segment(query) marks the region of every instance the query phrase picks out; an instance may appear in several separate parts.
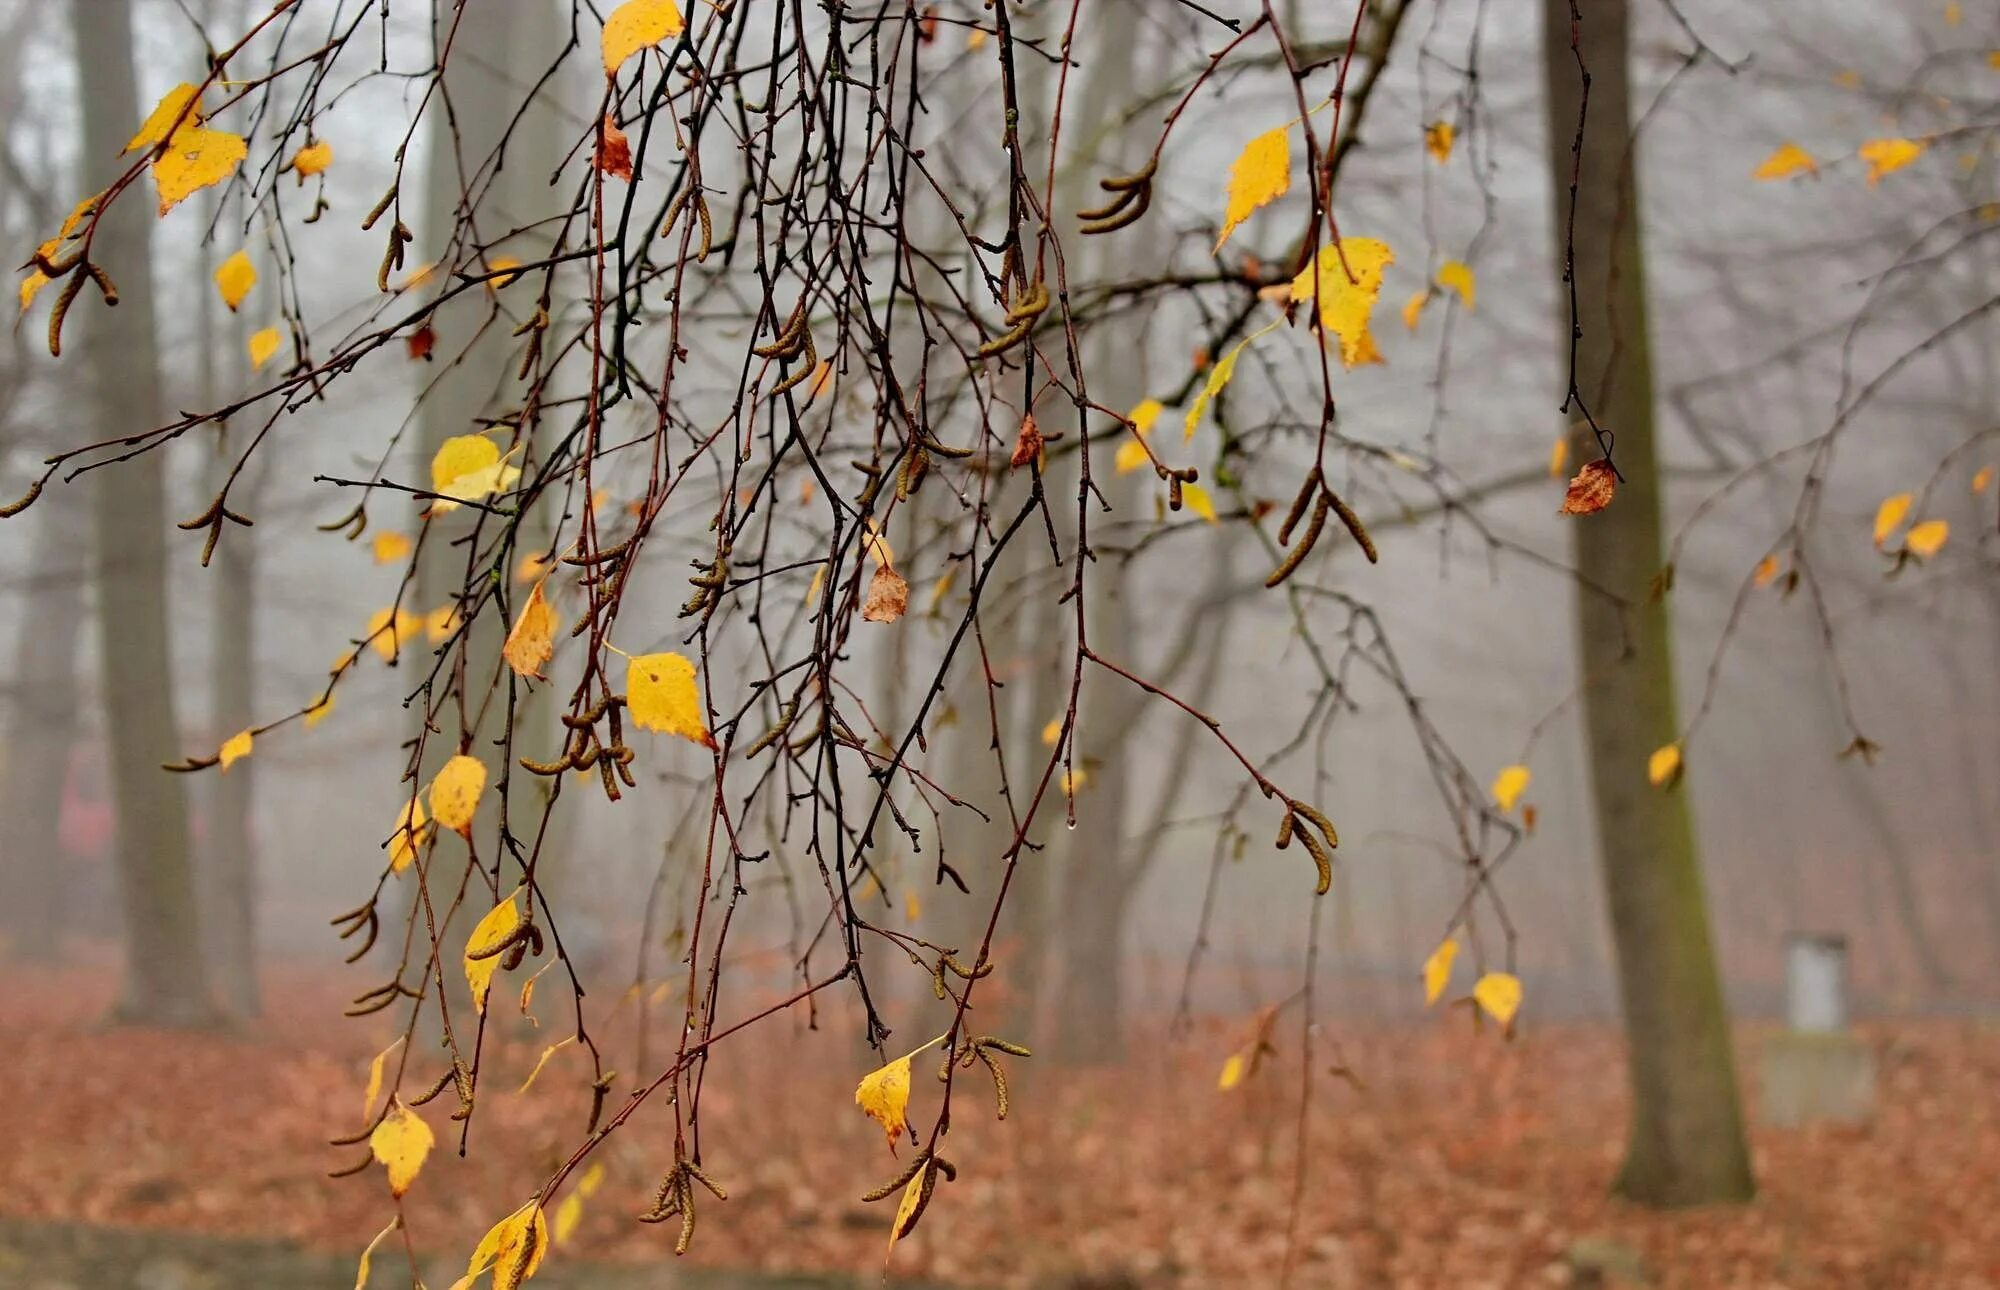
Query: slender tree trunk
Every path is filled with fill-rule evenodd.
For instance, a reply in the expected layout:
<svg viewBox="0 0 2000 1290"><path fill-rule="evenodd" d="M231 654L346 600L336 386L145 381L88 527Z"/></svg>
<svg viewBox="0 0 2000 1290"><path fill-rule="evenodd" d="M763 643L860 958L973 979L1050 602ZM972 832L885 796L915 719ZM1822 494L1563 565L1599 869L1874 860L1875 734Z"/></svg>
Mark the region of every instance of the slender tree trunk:
<svg viewBox="0 0 2000 1290"><path fill-rule="evenodd" d="M256 912L256 860L252 830L256 758L240 761L211 785L208 848L212 875L210 912L212 961L222 1002L232 1015L248 1019L262 1012L257 975ZM213 594L212 695L213 728L219 739L255 724L256 693L255 550L251 543L241 540L218 545L211 572L216 578Z"/></svg>
<svg viewBox="0 0 2000 1290"><path fill-rule="evenodd" d="M122 1019L177 1025L206 1023L214 1018L202 954L188 846L188 812L181 780L159 768L181 755L174 707L165 542L168 526L161 454L151 453L95 474L95 531L103 705L116 817L116 855L126 931L125 981L117 1013ZM98 227L94 253L119 285L123 303L114 310L91 303L74 322L97 432L107 437L139 432L157 424L162 403L150 272L148 193L134 190L114 205ZM78 63L87 172L103 181L142 114L136 93L130 0L101 0L70 7Z"/></svg>
<svg viewBox="0 0 2000 1290"><path fill-rule="evenodd" d="M14 955L31 962L53 962L61 956L64 858L59 835L60 811L78 728L79 692L76 663L86 612L83 560L87 551L87 527L73 497L59 496L43 499L14 655L12 705L7 736L3 818L9 822L5 856L6 890L0 902Z"/></svg>
<svg viewBox="0 0 2000 1290"><path fill-rule="evenodd" d="M1569 220L1571 171L1580 164L1574 221L1574 279L1578 302L1577 377L1596 419L1616 434L1616 460L1626 479L1606 511L1574 520L1575 559L1583 578L1624 598L1622 606L1579 592L1580 661L1589 682L1583 703L1602 867L1619 970L1633 1102L1629 1142L1616 1190L1642 1204L1677 1205L1745 1200L1754 1190L1740 1114L1728 1021L1713 950L1687 787L1663 791L1647 784L1647 755L1678 737L1667 608L1648 591L1661 562L1661 506L1636 185L1629 168L1628 12L1624 0L1544 0L1545 49L1559 264ZM1578 158L1571 150L1584 105L1579 56L1589 75L1587 124Z"/></svg>

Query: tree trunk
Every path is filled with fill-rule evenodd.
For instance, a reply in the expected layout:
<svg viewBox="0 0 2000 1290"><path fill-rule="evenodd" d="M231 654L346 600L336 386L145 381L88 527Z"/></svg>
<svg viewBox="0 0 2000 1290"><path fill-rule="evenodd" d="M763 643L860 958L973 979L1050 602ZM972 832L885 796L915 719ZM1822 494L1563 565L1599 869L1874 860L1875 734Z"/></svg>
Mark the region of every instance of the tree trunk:
<svg viewBox="0 0 2000 1290"><path fill-rule="evenodd" d="M1661 1206L1745 1200L1754 1190L1741 1121L1728 1022L1712 945L1687 788L1655 789L1647 783L1647 756L1678 737L1666 604L1648 593L1661 561L1661 505L1636 184L1629 167L1628 13L1623 0L1544 1L1552 182L1559 264L1569 217L1571 168L1581 163L1574 219L1577 379L1596 421L1616 434L1615 460L1625 477L1611 506L1597 515L1572 519L1576 562L1581 577L1622 597L1624 606L1578 591L1579 661L1588 680L1583 704L1603 876L1620 976L1633 1104L1628 1151L1615 1188L1628 1199ZM1579 56L1589 75L1587 126L1578 158L1571 150L1584 104Z"/></svg>
<svg viewBox="0 0 2000 1290"><path fill-rule="evenodd" d="M126 930L125 980L116 1015L125 1020L182 1026L214 1019L200 941L188 846L188 813L182 781L159 767L181 756L174 708L165 540L168 527L161 455L156 451L94 474L97 603L106 737L116 818L116 859ZM162 405L150 271L148 192L137 188L115 204L98 226L94 254L121 287L122 304L113 310L89 301L72 324L81 343L75 360L85 371L97 433L106 437L136 433L156 425ZM106 0L70 8L79 68L86 164L96 179L106 179L143 111L137 101L130 0Z"/></svg>
<svg viewBox="0 0 2000 1290"><path fill-rule="evenodd" d="M87 550L86 526L72 496L54 496L42 500L14 656L12 706L8 730L3 817L9 824L5 858L6 894L1 903L13 955L30 962L49 963L60 958L65 864L59 833L61 810L77 732L78 687L76 661L85 615L83 559Z"/></svg>
<svg viewBox="0 0 2000 1290"><path fill-rule="evenodd" d="M211 785L208 846L211 872L211 958L223 1004L234 1017L251 1018L262 1012L257 975L256 916L256 861L252 828L256 758L241 760ZM213 731L222 739L255 723L255 550L248 540L219 543L211 572L216 579L213 596L212 691Z"/></svg>
<svg viewBox="0 0 2000 1290"><path fill-rule="evenodd" d="M1056 1057L1067 1065L1111 1064L1124 1056L1125 944L1126 916L1137 884L1132 881L1118 852L1093 854L1081 848L1072 848L1069 872L1065 874L1061 1004L1056 1015ZM1079 802L1079 820L1109 814Z"/></svg>

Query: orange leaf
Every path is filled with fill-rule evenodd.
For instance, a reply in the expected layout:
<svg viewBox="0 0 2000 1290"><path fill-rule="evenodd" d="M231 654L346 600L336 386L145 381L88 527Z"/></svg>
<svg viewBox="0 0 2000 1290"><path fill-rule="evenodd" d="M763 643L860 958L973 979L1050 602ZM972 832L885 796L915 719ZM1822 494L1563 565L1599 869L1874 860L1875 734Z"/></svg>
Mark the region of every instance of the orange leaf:
<svg viewBox="0 0 2000 1290"><path fill-rule="evenodd" d="M1583 466L1570 482L1559 515L1588 515L1603 510L1614 499L1617 483L1616 474L1608 459L1599 459Z"/></svg>

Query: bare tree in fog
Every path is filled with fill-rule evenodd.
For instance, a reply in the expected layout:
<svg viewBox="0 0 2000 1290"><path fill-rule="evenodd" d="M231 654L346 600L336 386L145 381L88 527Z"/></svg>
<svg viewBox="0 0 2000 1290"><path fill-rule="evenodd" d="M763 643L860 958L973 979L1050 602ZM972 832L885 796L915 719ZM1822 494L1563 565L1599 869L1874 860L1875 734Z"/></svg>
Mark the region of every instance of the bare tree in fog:
<svg viewBox="0 0 2000 1290"><path fill-rule="evenodd" d="M1661 568L1662 493L1631 129L1628 8L1623 0L1591 4L1587 21L1575 0L1544 0L1552 181L1565 291L1573 308L1568 337L1570 390L1563 411L1581 418L1622 475L1615 502L1575 529L1572 550L1583 586L1576 598L1582 692L1598 844L1616 951L1633 1093L1633 1116L1619 1190L1634 1199L1658 1205L1747 1199L1753 1188L1735 1083L1734 1064L1687 791L1662 793L1640 773L1654 750L1677 744L1679 729L1665 598L1651 587Z"/></svg>
<svg viewBox="0 0 2000 1290"><path fill-rule="evenodd" d="M97 618L107 756L116 821L115 857L128 947L120 1014L163 1024L203 1024L214 1016L198 925L183 781L159 769L178 752L166 565L167 520L162 459L156 454L143 453L92 480L97 581ZM152 229L138 200L104 204L87 216L89 254L118 286L119 304L81 321L80 364L116 378L89 381L87 402L99 437L117 443L158 424L163 408L148 240ZM136 86L131 0L70 6L80 79L84 172L95 179L125 166L117 159L142 117Z"/></svg>

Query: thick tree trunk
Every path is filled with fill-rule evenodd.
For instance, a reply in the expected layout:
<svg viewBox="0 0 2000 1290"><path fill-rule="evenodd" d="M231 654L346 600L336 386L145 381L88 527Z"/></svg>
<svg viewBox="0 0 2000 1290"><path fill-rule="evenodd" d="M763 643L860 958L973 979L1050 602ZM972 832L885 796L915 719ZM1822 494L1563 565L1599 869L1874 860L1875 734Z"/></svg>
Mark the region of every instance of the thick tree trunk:
<svg viewBox="0 0 2000 1290"><path fill-rule="evenodd" d="M30 962L53 962L61 956L64 858L59 834L60 812L77 732L78 682L76 660L86 612L84 593L87 530L73 497L43 499L14 655L4 795L0 816L9 822L5 856L6 891L0 902L13 955Z"/></svg>
<svg viewBox="0 0 2000 1290"><path fill-rule="evenodd" d="M159 768L181 755L174 709L165 542L168 525L161 454L151 453L94 474L95 534L104 721L116 811L116 857L126 929L125 979L117 1014L123 1019L175 1025L206 1023L214 1018L201 948L188 846L188 810L181 780ZM148 193L135 190L116 203L99 225L93 252L119 285L123 302L113 310L90 303L71 324L81 344L73 360L91 375L87 386L99 436L132 434L156 425L162 405L150 271ZM143 111L136 96L130 0L70 6L81 81L85 163L96 180L106 179Z"/></svg>
<svg viewBox="0 0 2000 1290"><path fill-rule="evenodd" d="M1626 479L1606 511L1574 520L1575 559L1582 577L1624 599L1622 607L1580 590L1577 601L1585 716L1601 861L1620 976L1633 1102L1630 1138L1616 1190L1628 1198L1655 1206L1742 1201L1754 1187L1741 1122L1729 1028L1713 949L1687 787L1664 791L1647 783L1647 756L1678 737L1667 608L1648 589L1661 563L1661 505L1636 186L1629 168L1628 13L1620 0L1544 0L1552 182L1559 258L1569 218L1572 149L1584 103L1578 55L1590 77L1574 224L1578 381L1597 421L1616 434L1615 458Z"/></svg>

